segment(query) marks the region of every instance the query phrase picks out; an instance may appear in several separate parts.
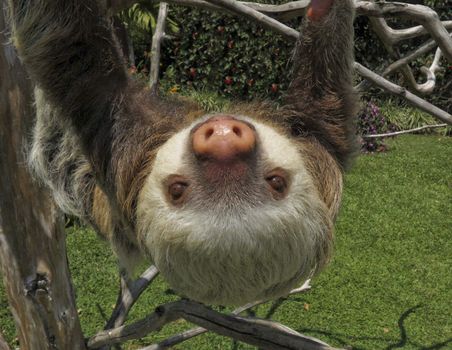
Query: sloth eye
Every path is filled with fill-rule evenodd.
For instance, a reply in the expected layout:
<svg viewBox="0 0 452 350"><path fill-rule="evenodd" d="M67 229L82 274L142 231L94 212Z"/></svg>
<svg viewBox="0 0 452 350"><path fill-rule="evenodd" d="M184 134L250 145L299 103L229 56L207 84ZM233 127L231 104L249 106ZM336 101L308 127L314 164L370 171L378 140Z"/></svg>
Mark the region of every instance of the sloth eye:
<svg viewBox="0 0 452 350"><path fill-rule="evenodd" d="M272 194L275 199L281 199L287 194L288 184L287 186L286 174L281 170L276 170L267 175L265 179L268 184L270 187Z"/></svg>
<svg viewBox="0 0 452 350"><path fill-rule="evenodd" d="M175 183L171 185L169 189L169 192L172 198L172 200L179 200L183 195L188 185L184 183Z"/></svg>
<svg viewBox="0 0 452 350"><path fill-rule="evenodd" d="M285 189L286 189L286 185L285 181L282 177L278 176L274 176L267 178L267 181L273 189L279 193L284 193Z"/></svg>
<svg viewBox="0 0 452 350"><path fill-rule="evenodd" d="M184 181L179 178L175 178L170 181L167 188L168 188L168 195L171 202L171 203L175 205L180 204L184 201L185 197L186 191L189 185L188 182Z"/></svg>

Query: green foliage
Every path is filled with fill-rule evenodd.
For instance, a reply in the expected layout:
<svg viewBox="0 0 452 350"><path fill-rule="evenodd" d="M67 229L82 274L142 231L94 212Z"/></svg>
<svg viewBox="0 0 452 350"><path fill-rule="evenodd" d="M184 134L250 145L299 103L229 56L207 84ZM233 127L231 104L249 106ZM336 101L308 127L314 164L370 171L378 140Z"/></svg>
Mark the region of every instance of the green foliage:
<svg viewBox="0 0 452 350"><path fill-rule="evenodd" d="M247 99L259 96L267 96L278 97L281 91L287 88L287 62L292 50L292 45L275 33L266 30L255 24L236 17L206 11L175 7L171 6L171 18L176 18L180 28L180 32L177 39L168 44L164 54L170 58L169 67L173 72L171 84L193 87L200 90L208 88L225 96Z"/></svg>
<svg viewBox="0 0 452 350"><path fill-rule="evenodd" d="M408 106L404 103L399 104L397 100L388 99L380 104L381 113L385 116L389 123L393 125L396 130L406 130L429 125L438 124L438 121L430 115L418 109ZM452 127L446 127L444 128L427 130L423 132L447 134L451 132Z"/></svg>
<svg viewBox="0 0 452 350"><path fill-rule="evenodd" d="M451 137L408 135L389 140L392 152L361 156L345 180L343 204L335 232L335 252L332 264L313 281L313 289L307 293L290 297L284 302L267 303L255 309L257 317L270 317L298 331L321 339L337 347L367 350L390 349L449 349L451 345L452 324L450 317L452 313L450 264L452 245L450 237L452 202L452 174L450 162ZM116 299L117 278L115 260L105 243L101 242L91 230L73 227L67 232L68 253L83 330L88 337L103 327L105 314L109 314ZM153 311L157 305L177 299L160 278L144 294L134 308L128 322L138 319ZM175 347L180 350L241 350L254 348L242 344L234 345L226 338L207 333ZM127 350L136 349L191 327L186 321L180 321L163 328L161 333L128 343L123 348ZM6 309L4 289L0 283L0 327L9 342L15 346L13 321Z"/></svg>
<svg viewBox="0 0 452 350"><path fill-rule="evenodd" d="M152 33L154 30L157 23L158 14L159 8L159 3L152 3L148 1L142 0L133 5L129 8L119 13L119 18L125 23L129 26L133 26L147 32ZM166 23L166 28L169 32L174 33L178 33L178 28L174 21L170 18L167 18Z"/></svg>
<svg viewBox="0 0 452 350"><path fill-rule="evenodd" d="M153 32L156 24L158 12L158 4L150 5L147 3L139 2L141 3L136 3L129 8L121 12L119 16L121 20L129 25L132 23L138 28L144 31Z"/></svg>

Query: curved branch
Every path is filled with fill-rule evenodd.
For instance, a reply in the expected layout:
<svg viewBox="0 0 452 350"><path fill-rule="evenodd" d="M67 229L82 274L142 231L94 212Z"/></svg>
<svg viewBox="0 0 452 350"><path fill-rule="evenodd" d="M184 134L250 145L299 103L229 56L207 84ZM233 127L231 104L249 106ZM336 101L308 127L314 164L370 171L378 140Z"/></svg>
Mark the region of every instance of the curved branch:
<svg viewBox="0 0 452 350"><path fill-rule="evenodd" d="M412 61L425 54L437 47L437 43L433 40L430 40L409 54L392 63L386 68L382 74L383 77L387 76L391 74L395 71L399 69L402 65L407 64Z"/></svg>
<svg viewBox="0 0 452 350"><path fill-rule="evenodd" d="M440 61L442 54L441 48L437 48L433 61L430 67L421 67L421 72L426 76L426 82L422 84L417 84L417 90L420 92L425 94L433 92L436 84L436 73L440 68Z"/></svg>
<svg viewBox="0 0 452 350"><path fill-rule="evenodd" d="M436 84L436 72L440 67L441 50L438 48L433 62L430 68L422 67L421 72L426 78L426 83L418 84L413 74L411 67L408 65L409 61L400 59L400 55L397 49L393 47L393 41L390 34L391 29L383 18L370 17L370 22L372 27L384 45L390 56L398 61L397 68L394 69L395 65L392 65L392 69L391 73L395 70L397 70L401 72L408 86L413 90L422 94L427 94L433 92ZM382 76L389 75L388 69L386 69ZM437 45L435 41L433 41L433 45L429 45L427 48L433 47Z"/></svg>
<svg viewBox="0 0 452 350"><path fill-rule="evenodd" d="M395 2L379 2L359 1L357 4L357 11L362 14L369 16L383 17L384 16L396 16L405 17L420 23L438 44L447 60L452 63L452 41L447 30L439 19L438 14L430 8L426 6Z"/></svg>
<svg viewBox="0 0 452 350"><path fill-rule="evenodd" d="M372 28L382 42L386 50L392 58L396 60L401 59L398 50L394 47L391 39L389 33L390 28L384 18L370 17L369 20ZM407 85L412 89L419 92L419 88L411 69L407 63L405 63L400 65L399 70L402 74Z"/></svg>
<svg viewBox="0 0 452 350"><path fill-rule="evenodd" d="M427 30L421 25L413 27L402 29L394 29L387 25L388 38L393 46L401 41L418 37L420 36L429 34ZM452 21L443 21L441 22L445 29L449 31L452 30Z"/></svg>

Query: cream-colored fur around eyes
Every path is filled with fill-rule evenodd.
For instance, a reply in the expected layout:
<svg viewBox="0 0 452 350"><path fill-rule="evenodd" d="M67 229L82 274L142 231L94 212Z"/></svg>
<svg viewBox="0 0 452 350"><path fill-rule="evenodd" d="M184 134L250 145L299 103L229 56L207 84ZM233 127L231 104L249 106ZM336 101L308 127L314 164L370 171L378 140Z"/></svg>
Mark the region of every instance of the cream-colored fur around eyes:
<svg viewBox="0 0 452 350"><path fill-rule="evenodd" d="M166 176L180 173L184 168L184 154L188 140L190 128L185 129L171 138L158 152L153 169L141 191L138 203L138 234L140 240L163 275L173 288L187 297L207 303L224 304L240 304L260 299L270 299L284 295L322 266L329 255L331 222L324 204L320 199L305 166L301 155L296 146L269 126L249 120L254 125L262 148L263 163L271 169L277 167L285 169L291 176L290 192L286 198L278 201L270 199L257 206L242 204L237 208L221 212L207 206L201 211L188 207L174 208L167 202L162 182Z"/></svg>

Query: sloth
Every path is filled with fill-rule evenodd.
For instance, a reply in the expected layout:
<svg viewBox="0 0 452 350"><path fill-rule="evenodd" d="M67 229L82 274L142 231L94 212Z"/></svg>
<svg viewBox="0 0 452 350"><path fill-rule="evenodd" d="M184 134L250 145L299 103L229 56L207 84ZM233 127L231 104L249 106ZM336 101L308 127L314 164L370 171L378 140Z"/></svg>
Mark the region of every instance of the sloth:
<svg viewBox="0 0 452 350"><path fill-rule="evenodd" d="M155 264L171 287L184 297L210 304L233 305L282 297L300 283L320 271L330 259L334 224L340 206L343 173L349 167L356 149L354 122L357 98L352 86L353 40L353 0L312 0L301 26L301 32L290 63L292 69L290 85L281 105L277 107L265 102L237 103L229 110L216 114L207 114L193 103L153 94L129 76L103 4L93 0L9 0L12 39L23 63L35 85L36 122L29 152L30 165L36 175L52 192L56 202L64 212L80 217L110 241L122 267L131 271L141 257Z"/></svg>

